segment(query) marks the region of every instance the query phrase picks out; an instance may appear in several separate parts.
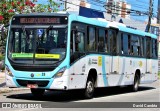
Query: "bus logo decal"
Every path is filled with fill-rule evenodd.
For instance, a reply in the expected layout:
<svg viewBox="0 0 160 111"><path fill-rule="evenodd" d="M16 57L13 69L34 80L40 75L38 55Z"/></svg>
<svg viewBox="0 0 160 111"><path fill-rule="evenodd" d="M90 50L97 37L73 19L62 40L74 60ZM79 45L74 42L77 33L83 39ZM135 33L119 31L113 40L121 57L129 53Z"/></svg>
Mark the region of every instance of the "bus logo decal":
<svg viewBox="0 0 160 111"><path fill-rule="evenodd" d="M31 77L34 77L34 75L35 74L31 73Z"/></svg>
<svg viewBox="0 0 160 111"><path fill-rule="evenodd" d="M98 66L102 66L102 57L100 55L98 58Z"/></svg>

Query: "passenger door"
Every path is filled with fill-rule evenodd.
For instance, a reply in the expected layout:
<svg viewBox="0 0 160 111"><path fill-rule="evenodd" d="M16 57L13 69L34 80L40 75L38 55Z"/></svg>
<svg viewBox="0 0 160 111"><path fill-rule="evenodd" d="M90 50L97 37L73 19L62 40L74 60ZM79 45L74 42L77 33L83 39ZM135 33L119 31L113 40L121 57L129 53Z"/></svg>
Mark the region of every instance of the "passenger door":
<svg viewBox="0 0 160 111"><path fill-rule="evenodd" d="M77 26L77 28L72 30L71 35L71 41L70 48L71 46L70 51L71 49L70 56L70 63L72 71L71 76L70 74L70 78L72 78L72 80L70 80L70 88L74 89L79 88L83 88L84 86L85 80L85 76L84 76L85 71L84 71L86 66L84 60L83 56L85 56L85 31L81 30L79 26L76 25L78 24L75 24L75 28Z"/></svg>
<svg viewBox="0 0 160 111"><path fill-rule="evenodd" d="M118 31L114 29L110 29L109 31L108 29L108 34L109 48L111 56L110 57L110 72L108 78L108 82L109 86L114 86L118 85L119 81L119 76L120 78L119 71L119 56L117 56L118 49L117 48L117 37Z"/></svg>
<svg viewBox="0 0 160 111"><path fill-rule="evenodd" d="M151 48L152 44L151 39L150 37L146 37L146 68L145 81L147 82L151 80L152 76L151 73L152 75L152 64L151 55L152 51Z"/></svg>

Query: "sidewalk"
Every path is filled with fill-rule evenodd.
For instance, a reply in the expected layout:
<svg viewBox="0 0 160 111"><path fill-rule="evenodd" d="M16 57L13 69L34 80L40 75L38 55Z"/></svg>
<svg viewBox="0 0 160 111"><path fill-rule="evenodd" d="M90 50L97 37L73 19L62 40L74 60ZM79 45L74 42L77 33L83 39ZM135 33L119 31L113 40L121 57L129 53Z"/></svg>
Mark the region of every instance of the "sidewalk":
<svg viewBox="0 0 160 111"><path fill-rule="evenodd" d="M13 91L26 90L30 89L28 88L12 88L6 87L5 78L5 73L4 72L0 72L0 93L7 93Z"/></svg>
<svg viewBox="0 0 160 111"><path fill-rule="evenodd" d="M0 72L0 88L5 86L5 73L4 72Z"/></svg>
<svg viewBox="0 0 160 111"><path fill-rule="evenodd" d="M3 78L5 78L5 73L4 72L0 72L0 79Z"/></svg>

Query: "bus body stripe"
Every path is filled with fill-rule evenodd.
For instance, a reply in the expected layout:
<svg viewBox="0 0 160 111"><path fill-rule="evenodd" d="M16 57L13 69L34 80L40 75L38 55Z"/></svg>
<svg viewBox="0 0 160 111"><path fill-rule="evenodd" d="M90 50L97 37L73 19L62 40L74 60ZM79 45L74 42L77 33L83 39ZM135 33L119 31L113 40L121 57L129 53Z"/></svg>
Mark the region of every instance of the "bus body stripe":
<svg viewBox="0 0 160 111"><path fill-rule="evenodd" d="M108 84L107 80L106 75L105 62L105 56L102 56L102 71L103 75L102 73L103 76L104 86L107 86Z"/></svg>

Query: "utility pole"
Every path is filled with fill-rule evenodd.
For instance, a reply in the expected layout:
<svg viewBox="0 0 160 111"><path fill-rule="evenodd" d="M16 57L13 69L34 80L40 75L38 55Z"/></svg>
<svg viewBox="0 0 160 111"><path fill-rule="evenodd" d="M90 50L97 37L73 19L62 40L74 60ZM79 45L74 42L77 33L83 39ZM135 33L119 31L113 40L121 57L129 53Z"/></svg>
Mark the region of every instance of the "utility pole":
<svg viewBox="0 0 160 111"><path fill-rule="evenodd" d="M150 0L149 3L150 1L149 6L149 12L148 23L146 28L146 32L149 32L150 30L151 23L151 19L153 14L153 6L154 0Z"/></svg>
<svg viewBox="0 0 160 111"><path fill-rule="evenodd" d="M65 0L65 5L64 3L65 7L64 7L66 11L67 9L67 0Z"/></svg>
<svg viewBox="0 0 160 111"><path fill-rule="evenodd" d="M158 0L158 8L157 19L157 23L160 24L160 0Z"/></svg>

